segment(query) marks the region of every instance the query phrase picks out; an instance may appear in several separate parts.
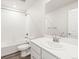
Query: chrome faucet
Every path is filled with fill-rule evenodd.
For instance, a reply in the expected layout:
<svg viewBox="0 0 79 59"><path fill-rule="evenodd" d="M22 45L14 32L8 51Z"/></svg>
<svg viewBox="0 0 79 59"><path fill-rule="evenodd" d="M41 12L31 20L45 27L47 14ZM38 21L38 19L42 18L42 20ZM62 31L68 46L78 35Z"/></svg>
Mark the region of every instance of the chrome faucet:
<svg viewBox="0 0 79 59"><path fill-rule="evenodd" d="M63 31L62 33L59 33L61 34L57 36L55 33L53 37L53 42L60 42L60 38L63 37L64 33Z"/></svg>
<svg viewBox="0 0 79 59"><path fill-rule="evenodd" d="M53 37L53 42L57 42L58 43L60 38L58 38L55 34Z"/></svg>

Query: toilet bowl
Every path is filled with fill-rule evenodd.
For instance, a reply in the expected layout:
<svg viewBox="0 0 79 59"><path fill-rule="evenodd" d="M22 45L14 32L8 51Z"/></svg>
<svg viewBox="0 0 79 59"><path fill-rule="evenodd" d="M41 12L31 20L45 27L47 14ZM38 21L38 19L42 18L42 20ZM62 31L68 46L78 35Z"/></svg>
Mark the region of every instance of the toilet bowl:
<svg viewBox="0 0 79 59"><path fill-rule="evenodd" d="M17 47L20 52L21 50L21 57L24 57L30 54L30 45L26 43L21 45L20 45Z"/></svg>

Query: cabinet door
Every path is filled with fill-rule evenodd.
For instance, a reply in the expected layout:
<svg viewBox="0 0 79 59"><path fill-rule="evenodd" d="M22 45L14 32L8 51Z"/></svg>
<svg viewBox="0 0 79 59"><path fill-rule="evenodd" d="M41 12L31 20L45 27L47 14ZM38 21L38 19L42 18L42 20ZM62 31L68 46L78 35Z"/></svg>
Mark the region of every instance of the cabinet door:
<svg viewBox="0 0 79 59"><path fill-rule="evenodd" d="M59 59L57 57L48 53L47 51L43 50L42 51L42 59Z"/></svg>
<svg viewBox="0 0 79 59"><path fill-rule="evenodd" d="M35 51L31 50L31 59L41 59L40 56L41 55L38 55Z"/></svg>
<svg viewBox="0 0 79 59"><path fill-rule="evenodd" d="M68 15L68 33L70 33L70 35L68 37L78 38L78 9L76 8L77 9L73 9L69 10Z"/></svg>
<svg viewBox="0 0 79 59"><path fill-rule="evenodd" d="M41 48L35 44L31 42L31 50L35 51L39 56L41 53Z"/></svg>

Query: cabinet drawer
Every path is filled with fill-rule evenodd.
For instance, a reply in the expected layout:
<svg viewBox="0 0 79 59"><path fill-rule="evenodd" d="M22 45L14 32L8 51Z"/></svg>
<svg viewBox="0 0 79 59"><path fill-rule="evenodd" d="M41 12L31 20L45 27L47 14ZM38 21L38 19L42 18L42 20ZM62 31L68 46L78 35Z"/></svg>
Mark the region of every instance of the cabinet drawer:
<svg viewBox="0 0 79 59"><path fill-rule="evenodd" d="M31 43L31 50L33 50L38 54L40 55L41 53L41 48L36 45L33 43Z"/></svg>

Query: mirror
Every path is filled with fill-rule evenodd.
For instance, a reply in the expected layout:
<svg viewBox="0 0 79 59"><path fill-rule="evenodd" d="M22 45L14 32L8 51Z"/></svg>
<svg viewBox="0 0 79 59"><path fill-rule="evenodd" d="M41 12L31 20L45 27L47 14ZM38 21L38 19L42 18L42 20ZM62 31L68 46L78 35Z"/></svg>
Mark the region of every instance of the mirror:
<svg viewBox="0 0 79 59"><path fill-rule="evenodd" d="M45 19L46 25L45 23L46 27L46 34L51 35L55 35L53 34L60 35L63 37L69 37L77 39L78 37L78 25L77 21L78 23L78 17L77 19L78 15L77 12L78 14L78 8L77 10L78 7L77 0L76 0L73 2L69 0L70 1L65 0L67 1L62 1L60 0L60 2L54 1L54 4L52 0L46 4L46 18L45 16L46 20Z"/></svg>
<svg viewBox="0 0 79 59"><path fill-rule="evenodd" d="M78 39L78 9L76 8L74 9L72 9L68 11L68 37L70 37Z"/></svg>

